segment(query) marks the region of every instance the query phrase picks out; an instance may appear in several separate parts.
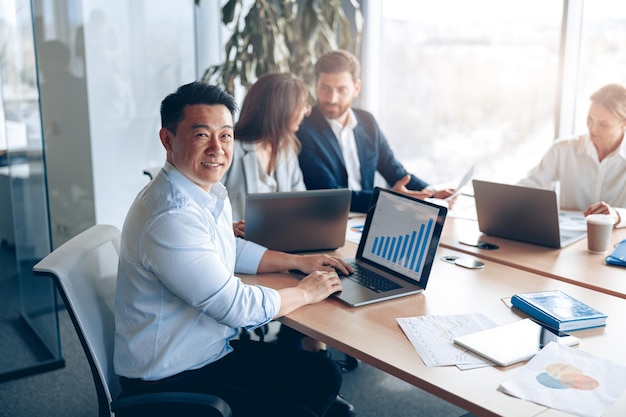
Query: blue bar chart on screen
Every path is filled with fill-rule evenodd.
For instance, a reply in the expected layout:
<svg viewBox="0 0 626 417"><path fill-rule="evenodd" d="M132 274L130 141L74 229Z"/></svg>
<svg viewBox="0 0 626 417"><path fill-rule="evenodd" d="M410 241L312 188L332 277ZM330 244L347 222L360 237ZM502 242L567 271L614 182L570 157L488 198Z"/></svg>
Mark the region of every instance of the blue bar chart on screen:
<svg viewBox="0 0 626 417"><path fill-rule="evenodd" d="M413 230L412 232L395 236L375 236L371 252L377 256L395 264L400 265L405 268L420 272L427 249L428 238L430 235L433 224L433 220L430 218L426 224L421 224L418 230Z"/></svg>
<svg viewBox="0 0 626 417"><path fill-rule="evenodd" d="M363 257L371 260L392 270L415 277L419 277L426 263L435 227L439 214L439 207L423 204L416 204L416 202L391 195L383 194L378 200L375 214L369 226L368 237L363 250Z"/></svg>

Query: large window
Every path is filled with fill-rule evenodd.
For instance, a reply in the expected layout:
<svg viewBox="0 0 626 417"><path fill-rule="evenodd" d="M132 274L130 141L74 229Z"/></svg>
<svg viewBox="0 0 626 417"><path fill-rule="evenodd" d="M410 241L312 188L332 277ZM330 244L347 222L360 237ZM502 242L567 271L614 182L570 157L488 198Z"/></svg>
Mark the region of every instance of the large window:
<svg viewBox="0 0 626 417"><path fill-rule="evenodd" d="M409 170L431 182L457 182L468 167L475 163L477 176L504 182L515 182L536 164L557 135L562 89L570 89L571 96L580 104L567 118L580 120L583 131L589 95L604 83L625 81L626 41L625 7L617 0L588 1L583 7L582 0L559 1L529 0L515 2L495 0L442 0L435 2L424 0L371 0L368 18L369 37L366 45L364 106L375 113L395 152ZM572 83L562 85L560 62L580 68ZM562 32L576 41L573 52L565 48L568 59L561 61ZM566 6L570 9L567 32L562 24ZM569 120L570 132L574 131L574 120Z"/></svg>
<svg viewBox="0 0 626 417"><path fill-rule="evenodd" d="M578 87L576 93L576 116L574 122L576 132L586 132L586 116L589 105L589 96L600 87L609 83L619 83L626 86L626 3L622 0L587 0L584 5L580 37L580 52L578 70Z"/></svg>

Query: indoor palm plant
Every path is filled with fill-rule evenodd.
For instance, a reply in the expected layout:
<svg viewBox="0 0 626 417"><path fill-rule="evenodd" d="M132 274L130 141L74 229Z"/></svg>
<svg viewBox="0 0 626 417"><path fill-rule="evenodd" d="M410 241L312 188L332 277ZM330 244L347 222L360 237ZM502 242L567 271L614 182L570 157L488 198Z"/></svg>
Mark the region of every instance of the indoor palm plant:
<svg viewBox="0 0 626 417"><path fill-rule="evenodd" d="M256 0L252 1L238 0L228 0L222 8L222 22L228 27L232 27L232 33L225 47L225 62L209 67L203 75L202 79L222 86L232 94L238 83L245 89L261 75L270 72L290 72L302 78L310 87L313 83L313 64L318 56L330 50L339 48L348 50L358 56L363 20L358 0L345 1L339 0Z"/></svg>

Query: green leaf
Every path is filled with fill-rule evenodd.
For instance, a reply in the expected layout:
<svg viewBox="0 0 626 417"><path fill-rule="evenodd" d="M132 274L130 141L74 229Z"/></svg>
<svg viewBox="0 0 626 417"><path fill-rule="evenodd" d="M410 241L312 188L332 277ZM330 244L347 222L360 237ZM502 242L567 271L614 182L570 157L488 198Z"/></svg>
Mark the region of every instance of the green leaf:
<svg viewBox="0 0 626 417"><path fill-rule="evenodd" d="M203 78L208 77L223 86L227 91L232 92L237 81L245 88L263 74L269 72L284 72L289 71L304 79L310 89L314 82L313 67L315 59L321 54L338 47L350 50L358 56L363 22L360 6L357 0L258 0L252 2L239 0L228 0L222 9L222 20L225 26L235 22L232 32L224 47L226 58L224 63L212 66L204 72ZM348 21L346 11L349 9L354 22Z"/></svg>
<svg viewBox="0 0 626 417"><path fill-rule="evenodd" d="M224 6L222 9L222 22L226 25L227 25L233 21L237 4L241 5L241 0L229 0Z"/></svg>

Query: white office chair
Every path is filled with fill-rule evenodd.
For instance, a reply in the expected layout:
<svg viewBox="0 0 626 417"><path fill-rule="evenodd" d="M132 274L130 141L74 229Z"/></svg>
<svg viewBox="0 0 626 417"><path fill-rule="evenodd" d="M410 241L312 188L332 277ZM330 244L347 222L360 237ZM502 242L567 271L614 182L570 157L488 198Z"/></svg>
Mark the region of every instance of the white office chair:
<svg viewBox="0 0 626 417"><path fill-rule="evenodd" d="M118 398L121 391L118 380L113 368L113 350L114 324L113 303L115 290L120 242L120 231L116 227L107 225L96 225L76 236L52 252L33 267L34 274L53 278L65 304L90 365L97 392L100 417L148 415L164 416L179 415L196 415L220 417L232 417L232 411L226 402L218 397L206 394L182 392L155 393Z"/></svg>
<svg viewBox="0 0 626 417"><path fill-rule="evenodd" d="M157 175L161 169L161 167L151 167L143 170L143 174L149 177L150 180L154 179Z"/></svg>

